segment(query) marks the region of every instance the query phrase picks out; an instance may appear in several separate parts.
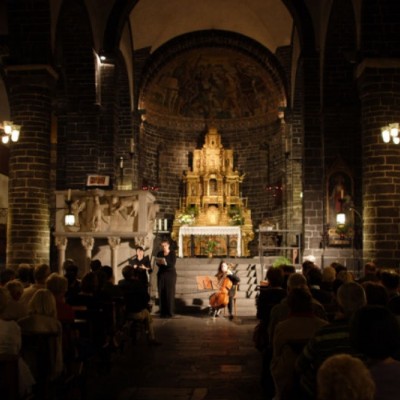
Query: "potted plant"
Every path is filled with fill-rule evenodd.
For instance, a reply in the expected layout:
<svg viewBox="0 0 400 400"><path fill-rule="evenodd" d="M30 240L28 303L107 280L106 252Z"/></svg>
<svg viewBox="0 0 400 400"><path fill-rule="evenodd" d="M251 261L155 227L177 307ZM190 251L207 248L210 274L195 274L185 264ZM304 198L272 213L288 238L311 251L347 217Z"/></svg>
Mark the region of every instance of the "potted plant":
<svg viewBox="0 0 400 400"><path fill-rule="evenodd" d="M213 254L215 249L218 244L218 242L214 240L208 240L207 244L206 245L205 251L209 258L213 257Z"/></svg>

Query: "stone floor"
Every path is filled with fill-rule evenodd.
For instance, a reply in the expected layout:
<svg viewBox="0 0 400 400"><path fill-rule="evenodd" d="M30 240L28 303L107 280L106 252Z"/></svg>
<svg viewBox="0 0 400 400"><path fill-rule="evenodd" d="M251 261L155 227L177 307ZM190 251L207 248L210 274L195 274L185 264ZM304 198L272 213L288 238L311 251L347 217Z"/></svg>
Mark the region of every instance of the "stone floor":
<svg viewBox="0 0 400 400"><path fill-rule="evenodd" d="M91 374L88 383L87 400L231 400L262 400L260 381L261 355L254 347L252 341L252 332L257 321L254 317L237 318L232 321L223 317L213 319L204 315L177 315L171 319L161 319L154 315L154 324L158 340L163 343L159 346L149 346L143 337L139 337L136 344L128 343L122 352L113 355L111 372L104 374Z"/></svg>

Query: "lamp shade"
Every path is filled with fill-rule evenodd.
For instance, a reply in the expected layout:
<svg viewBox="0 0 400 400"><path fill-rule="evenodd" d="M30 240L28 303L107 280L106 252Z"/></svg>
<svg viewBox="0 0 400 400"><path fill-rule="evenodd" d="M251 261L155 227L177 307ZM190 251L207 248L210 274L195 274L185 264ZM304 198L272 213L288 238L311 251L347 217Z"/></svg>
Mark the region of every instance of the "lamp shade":
<svg viewBox="0 0 400 400"><path fill-rule="evenodd" d="M64 218L64 222L65 226L74 226L75 224L75 218L74 214L69 213L67 214L66 214Z"/></svg>
<svg viewBox="0 0 400 400"><path fill-rule="evenodd" d="M336 216L336 221L338 225L345 225L346 221L346 217L345 213L338 213Z"/></svg>

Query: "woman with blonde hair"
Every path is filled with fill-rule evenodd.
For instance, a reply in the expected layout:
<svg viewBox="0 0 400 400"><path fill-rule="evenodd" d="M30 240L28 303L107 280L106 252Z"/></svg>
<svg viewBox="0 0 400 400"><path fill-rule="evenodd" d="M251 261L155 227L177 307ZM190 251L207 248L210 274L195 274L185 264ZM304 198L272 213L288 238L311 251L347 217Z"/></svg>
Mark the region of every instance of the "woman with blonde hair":
<svg viewBox="0 0 400 400"><path fill-rule="evenodd" d="M320 367L317 374L318 400L373 400L375 395L375 384L370 372L364 363L359 359L347 354L337 354L326 359Z"/></svg>
<svg viewBox="0 0 400 400"><path fill-rule="evenodd" d="M57 317L56 303L53 294L47 289L38 289L34 294L28 304L28 316L20 319L18 321L22 331L22 335L33 336L36 334L49 334L51 338L49 337L50 344L49 344L51 363L49 367L49 374L50 380L57 378L61 373L63 369L62 344L62 326ZM39 354L30 354L30 356L35 357L42 356ZM28 358L27 361L29 365Z"/></svg>

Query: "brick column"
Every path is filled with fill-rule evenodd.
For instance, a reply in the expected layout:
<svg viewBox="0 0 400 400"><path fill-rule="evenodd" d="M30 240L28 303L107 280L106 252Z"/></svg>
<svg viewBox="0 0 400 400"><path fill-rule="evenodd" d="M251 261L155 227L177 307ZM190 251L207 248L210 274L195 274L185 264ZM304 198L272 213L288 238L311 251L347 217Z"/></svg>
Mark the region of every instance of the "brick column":
<svg viewBox="0 0 400 400"><path fill-rule="evenodd" d="M7 233L7 267L14 268L21 262L34 264L43 263L49 264L50 236L50 220L49 199L50 177L50 130L51 108L51 89L55 81L56 75L50 67L44 65L26 66L9 67L6 71L6 81L9 88L9 97L11 112L11 117L14 122L22 125L19 142L10 144L9 183L9 203Z"/></svg>
<svg viewBox="0 0 400 400"><path fill-rule="evenodd" d="M398 267L400 256L399 238L400 224L400 146L392 143L386 144L382 141L380 128L392 122L400 122L400 60L382 59L366 59L359 66L357 72L361 105L363 152L363 231L364 261L374 260L380 267Z"/></svg>

